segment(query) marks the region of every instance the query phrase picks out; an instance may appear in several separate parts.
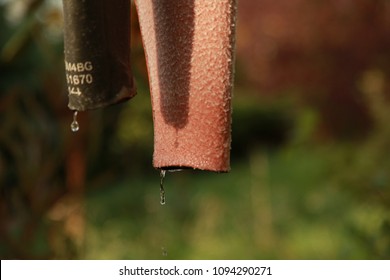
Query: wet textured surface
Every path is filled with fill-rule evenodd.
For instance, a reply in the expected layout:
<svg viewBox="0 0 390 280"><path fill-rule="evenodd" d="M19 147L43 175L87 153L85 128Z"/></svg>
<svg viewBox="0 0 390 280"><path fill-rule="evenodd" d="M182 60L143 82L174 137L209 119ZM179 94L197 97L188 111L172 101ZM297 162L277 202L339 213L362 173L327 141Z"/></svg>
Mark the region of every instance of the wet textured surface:
<svg viewBox="0 0 390 280"><path fill-rule="evenodd" d="M153 164L157 168L184 167L223 172L230 170L231 110L232 82L233 78L234 44L235 1L229 0L217 1L195 0L177 1L158 1L149 0L136 2L147 60L154 118L154 143L155 147Z"/></svg>

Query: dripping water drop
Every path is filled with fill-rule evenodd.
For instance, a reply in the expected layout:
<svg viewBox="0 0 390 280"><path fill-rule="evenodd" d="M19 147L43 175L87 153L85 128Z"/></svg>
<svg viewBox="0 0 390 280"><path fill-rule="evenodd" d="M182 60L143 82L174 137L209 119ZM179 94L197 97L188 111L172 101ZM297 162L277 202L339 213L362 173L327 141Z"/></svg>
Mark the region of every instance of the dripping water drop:
<svg viewBox="0 0 390 280"><path fill-rule="evenodd" d="M165 191L163 185L164 180L166 172L165 170L160 170L160 204L163 205L166 203L165 195Z"/></svg>
<svg viewBox="0 0 390 280"><path fill-rule="evenodd" d="M71 124L71 129L73 132L77 132L79 129L79 124L77 120L77 117L78 111L75 111L73 115L73 120Z"/></svg>
<svg viewBox="0 0 390 280"><path fill-rule="evenodd" d="M167 249L164 247L161 248L162 252L162 254L165 258L168 254Z"/></svg>

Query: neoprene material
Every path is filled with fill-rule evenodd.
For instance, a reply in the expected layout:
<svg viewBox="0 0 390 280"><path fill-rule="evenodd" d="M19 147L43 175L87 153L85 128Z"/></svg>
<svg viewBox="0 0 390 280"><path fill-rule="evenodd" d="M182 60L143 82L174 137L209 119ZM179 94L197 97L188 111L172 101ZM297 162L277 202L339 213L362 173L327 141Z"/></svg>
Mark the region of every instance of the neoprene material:
<svg viewBox="0 0 390 280"><path fill-rule="evenodd" d="M72 110L81 111L103 107L129 99L136 94L130 63L130 0L63 0L64 14L64 32L65 64L69 98L68 107Z"/></svg>
<svg viewBox="0 0 390 280"><path fill-rule="evenodd" d="M151 93L154 124L154 151L153 164L155 168L164 169L190 168L222 172L228 172L230 167L231 121L231 103L232 95L235 34L236 0L182 0L178 1L166 0L135 0L136 4L146 56Z"/></svg>

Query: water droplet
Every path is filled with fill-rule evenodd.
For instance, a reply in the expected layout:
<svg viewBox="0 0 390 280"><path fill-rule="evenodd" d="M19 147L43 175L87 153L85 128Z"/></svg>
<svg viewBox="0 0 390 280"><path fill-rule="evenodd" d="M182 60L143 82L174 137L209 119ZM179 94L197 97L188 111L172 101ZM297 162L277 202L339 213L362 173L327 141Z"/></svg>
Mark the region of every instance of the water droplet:
<svg viewBox="0 0 390 280"><path fill-rule="evenodd" d="M168 254L167 249L164 247L161 248L162 252L162 254L165 258Z"/></svg>
<svg viewBox="0 0 390 280"><path fill-rule="evenodd" d="M160 204L163 205L166 203L165 195L165 191L163 185L164 180L166 172L166 171L161 169L160 172Z"/></svg>
<svg viewBox="0 0 390 280"><path fill-rule="evenodd" d="M77 132L79 129L79 123L77 121L77 117L78 111L75 111L73 115L73 120L71 124L71 129L73 132Z"/></svg>

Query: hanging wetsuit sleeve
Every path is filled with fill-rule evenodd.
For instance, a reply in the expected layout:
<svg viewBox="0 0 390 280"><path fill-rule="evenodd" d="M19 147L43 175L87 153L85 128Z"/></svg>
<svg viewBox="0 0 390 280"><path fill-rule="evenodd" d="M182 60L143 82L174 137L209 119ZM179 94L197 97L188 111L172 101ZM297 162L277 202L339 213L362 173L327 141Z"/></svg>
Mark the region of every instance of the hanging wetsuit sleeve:
<svg viewBox="0 0 390 280"><path fill-rule="evenodd" d="M153 110L154 132L154 147L153 164L155 168L167 170L189 168L221 172L230 171L231 121L235 38L236 0L182 0L178 1L170 0L135 0L146 57Z"/></svg>
<svg viewBox="0 0 390 280"><path fill-rule="evenodd" d="M64 39L66 76L69 98L69 109L81 111L103 107L132 98L136 93L135 87L130 64L130 0L120 0L114 1L108 0L63 0L64 16Z"/></svg>

